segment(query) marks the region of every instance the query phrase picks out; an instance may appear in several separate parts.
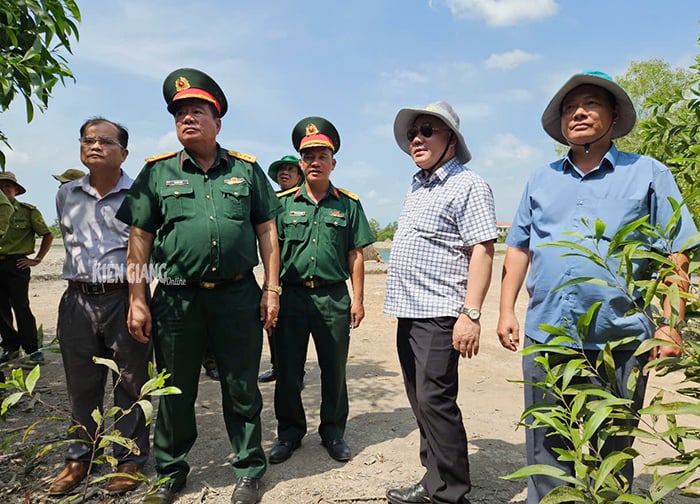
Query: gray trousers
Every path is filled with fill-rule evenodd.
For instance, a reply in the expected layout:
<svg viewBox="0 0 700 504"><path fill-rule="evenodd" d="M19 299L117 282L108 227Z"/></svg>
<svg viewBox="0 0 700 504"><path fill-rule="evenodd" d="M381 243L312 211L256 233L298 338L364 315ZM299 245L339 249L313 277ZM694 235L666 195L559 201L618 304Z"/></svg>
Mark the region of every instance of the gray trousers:
<svg viewBox="0 0 700 504"><path fill-rule="evenodd" d="M528 464L544 464L557 467L573 475L573 464L557 460L556 448L570 449L570 446L566 440L558 436L550 436L551 428L526 429L526 451ZM614 351L616 382L620 384L626 384L632 372L639 371L639 377L636 388L631 398L634 402L632 407L636 412L642 407L648 378L642 375L642 369L648 360L646 355L635 357L633 351ZM528 478L528 504L538 504L544 496L554 488L566 484L562 481L548 476L535 475ZM535 363L535 358L542 355L537 353L523 357L523 374L525 382L543 382L546 375L544 368ZM524 387L525 408L542 401L555 402L555 398L541 390L526 383ZM611 436L606 441L602 451L603 455L631 447L634 441L634 436ZM620 472L627 480L631 489L634 473L633 463L628 463ZM590 361L595 363L598 351L585 351ZM626 389L623 385L615 393L626 398ZM538 343L527 336L525 342L525 347ZM601 384L600 380L590 378L586 382ZM636 426L638 422L629 420L625 425ZM550 354L550 359L560 357ZM527 422L533 421L531 416Z"/></svg>
<svg viewBox="0 0 700 504"><path fill-rule="evenodd" d="M57 331L64 367L73 423L85 426L87 430L79 427L71 435L73 439L84 441L69 444L67 459L87 461L91 458L93 448L90 439L95 437L97 427L91 414L96 408L103 412L105 389L109 369L92 361L93 355L114 360L122 373L121 380L117 380L117 375L111 372L115 406L126 409L132 406L138 399L141 387L148 379L147 366L152 357L152 344L140 344L129 335L126 322L128 309L128 289L124 288L97 295L88 295L69 287L64 293L59 304ZM128 449L115 444L113 448L115 458L120 462L130 462L142 467L149 455L149 431L141 408L137 406L127 415L117 416L116 427L122 436L134 440L141 453L130 453ZM106 419L109 423L115 419Z"/></svg>

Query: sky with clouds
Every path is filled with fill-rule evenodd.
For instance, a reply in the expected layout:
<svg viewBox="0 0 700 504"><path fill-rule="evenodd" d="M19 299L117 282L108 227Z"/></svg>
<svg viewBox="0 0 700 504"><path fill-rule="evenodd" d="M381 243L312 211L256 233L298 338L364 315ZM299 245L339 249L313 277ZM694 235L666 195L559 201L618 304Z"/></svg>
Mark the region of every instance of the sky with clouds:
<svg viewBox="0 0 700 504"><path fill-rule="evenodd" d="M9 138L13 150L7 152L7 170L15 172L28 191L21 199L37 205L50 223L55 219L54 195L58 183L50 176L69 168L80 168L78 136L79 125L90 116L100 115L124 124L130 131L129 156L122 168L134 178L148 156L179 149L172 118L166 111L161 82L170 71L180 67L195 67L207 72L222 86L230 104L218 139L224 147L256 155L265 172L272 161L292 152L291 127L304 116L321 115L334 122L343 140L331 181L360 195L366 214L385 225L397 218L415 166L394 142L392 124L398 110L445 99L455 108L473 158L468 166L483 176L494 190L498 220L510 222L529 172L556 157L554 142L542 130L539 117L550 98L572 73L595 68L615 76L624 73L630 62L659 57L674 66L687 68L694 63L700 31L698 0L655 1L651 0L354 0L350 2L266 0L259 2L156 0L78 1L82 14L80 37L67 61L77 80L55 90L47 111L27 124L22 100L16 100L10 110L0 116L0 128Z"/></svg>

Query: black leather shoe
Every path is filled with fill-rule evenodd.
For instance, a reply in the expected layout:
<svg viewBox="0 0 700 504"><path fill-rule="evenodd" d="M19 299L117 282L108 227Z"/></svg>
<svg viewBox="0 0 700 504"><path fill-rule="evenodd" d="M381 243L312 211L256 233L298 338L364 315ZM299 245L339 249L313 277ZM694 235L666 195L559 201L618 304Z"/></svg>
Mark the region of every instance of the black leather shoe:
<svg viewBox="0 0 700 504"><path fill-rule="evenodd" d="M143 502L145 504L170 504L174 501L178 493L186 486L184 481L179 482L171 479L150 490L145 496Z"/></svg>
<svg viewBox="0 0 700 504"><path fill-rule="evenodd" d="M19 350L5 350L0 353L0 363L4 363L16 358L19 354Z"/></svg>
<svg viewBox="0 0 700 504"><path fill-rule="evenodd" d="M346 462L350 460L351 456L350 450L346 442L342 439L337 439L329 441L323 440L322 444L327 450L330 456L337 461L342 462Z"/></svg>
<svg viewBox="0 0 700 504"><path fill-rule="evenodd" d="M231 499L232 504L256 504L260 499L259 478L247 477L239 477L237 480L236 486Z"/></svg>
<svg viewBox="0 0 700 504"><path fill-rule="evenodd" d="M273 464L280 463L285 461L290 458L292 454L296 449L300 447L302 441L283 441L277 440L270 453L269 458L269 462Z"/></svg>
<svg viewBox="0 0 700 504"><path fill-rule="evenodd" d="M431 501L427 490L420 482L411 487L395 489L391 489L387 491L386 496L388 500L391 504L411 504L430 503Z"/></svg>
<svg viewBox="0 0 700 504"><path fill-rule="evenodd" d="M265 383L269 382L277 380L276 379L276 374L274 366L268 370L258 376L258 382Z"/></svg>

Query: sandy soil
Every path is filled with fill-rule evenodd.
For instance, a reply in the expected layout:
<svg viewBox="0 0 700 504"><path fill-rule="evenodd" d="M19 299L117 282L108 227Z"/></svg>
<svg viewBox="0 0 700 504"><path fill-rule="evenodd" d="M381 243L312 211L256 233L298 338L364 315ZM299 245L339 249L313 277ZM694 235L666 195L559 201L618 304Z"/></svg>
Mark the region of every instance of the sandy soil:
<svg viewBox="0 0 700 504"><path fill-rule="evenodd" d="M315 352L311 348L303 396L309 421L309 431L301 448L285 463L270 466L264 480L263 504L282 503L289 504L365 503L384 502L386 488L411 485L423 474L418 459L417 428L405 395L394 343L395 320L382 314L386 265L368 262L366 282L366 317L361 326L353 331L348 366L350 413L346 438L353 452L353 459L344 465L330 459L322 446L317 431L320 388ZM501 250L496 257L492 287L485 305L482 320L481 350L476 358L460 361L460 402L469 439L469 450L474 488L470 496L472 503L496 504L525 502L525 482L507 482L499 478L525 465L523 429L515 429L522 408L521 387L508 381L520 379L520 357L500 347L496 336L498 285L503 256ZM220 410L219 384L202 374L197 409L200 435L188 458L192 468L186 488L176 503L229 503L234 480L229 464L231 454ZM46 496L45 488L63 464L63 453L59 449L30 464L18 454L0 457L0 502L20 503L58 502ZM43 325L47 342L55 337L57 304L66 283L61 280L62 250L55 246L49 256L34 272L31 287L31 303L38 320ZM60 356L50 352L43 367L39 390L43 400L65 411L67 407ZM47 411L39 405L22 404L8 415L8 421L0 425L0 440L18 432L35 417L45 415ZM273 384L261 384L265 404L263 414L265 450L270 450L275 436L275 422L272 406ZM67 422L52 422L31 433L26 443L33 444L60 437L67 426ZM98 491L93 499L112 503L141 501L145 490L143 486L126 497L107 498ZM653 444L639 443L637 448L645 454L645 462L658 458L665 451ZM648 395L655 394L660 387L671 387L678 377L651 380ZM651 470L638 465L640 487L646 487L651 481ZM269 358L266 347L260 367L267 369ZM152 460L144 470L149 478L154 476ZM524 314L526 295L520 299L519 313ZM679 503L692 502L675 496L670 502Z"/></svg>

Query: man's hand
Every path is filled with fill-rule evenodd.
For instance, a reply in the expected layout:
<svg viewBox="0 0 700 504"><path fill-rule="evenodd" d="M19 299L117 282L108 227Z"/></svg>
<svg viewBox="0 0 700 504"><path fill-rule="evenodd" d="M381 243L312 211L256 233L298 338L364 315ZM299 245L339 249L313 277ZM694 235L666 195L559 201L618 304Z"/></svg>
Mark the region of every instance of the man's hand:
<svg viewBox="0 0 700 504"><path fill-rule="evenodd" d="M278 320L279 308L279 294L272 291L264 290L261 297L260 310L260 319L263 324L263 328L267 331L269 331L276 326Z"/></svg>
<svg viewBox="0 0 700 504"><path fill-rule="evenodd" d="M503 347L514 352L517 351L520 342L519 337L519 323L513 312L509 313L502 313L499 319L497 327L497 333L500 341Z"/></svg>
<svg viewBox="0 0 700 504"><path fill-rule="evenodd" d="M650 359L653 360L668 357L680 357L682 354L682 337L677 329L672 329L666 325L662 325L657 328L653 338L673 342L679 346L671 345L666 345L654 347L650 351Z"/></svg>
<svg viewBox="0 0 700 504"><path fill-rule="evenodd" d="M472 358L478 354L480 333L481 329L479 321L475 321L469 318L465 315L460 315L455 324L453 330L453 348L459 352L462 357Z"/></svg>
<svg viewBox="0 0 700 504"><path fill-rule="evenodd" d="M353 301L350 308L350 324L353 329L358 327L364 318L365 314L363 303L359 302Z"/></svg>
<svg viewBox="0 0 700 504"><path fill-rule="evenodd" d="M34 267L41 263L41 259L35 258L34 259L28 258L21 258L17 260L17 267L20 269L25 269L29 268Z"/></svg>
<svg viewBox="0 0 700 504"><path fill-rule="evenodd" d="M127 321L129 332L133 339L144 344L149 342L152 326L152 322L151 313L147 303L142 300L137 300L131 299L130 304Z"/></svg>

